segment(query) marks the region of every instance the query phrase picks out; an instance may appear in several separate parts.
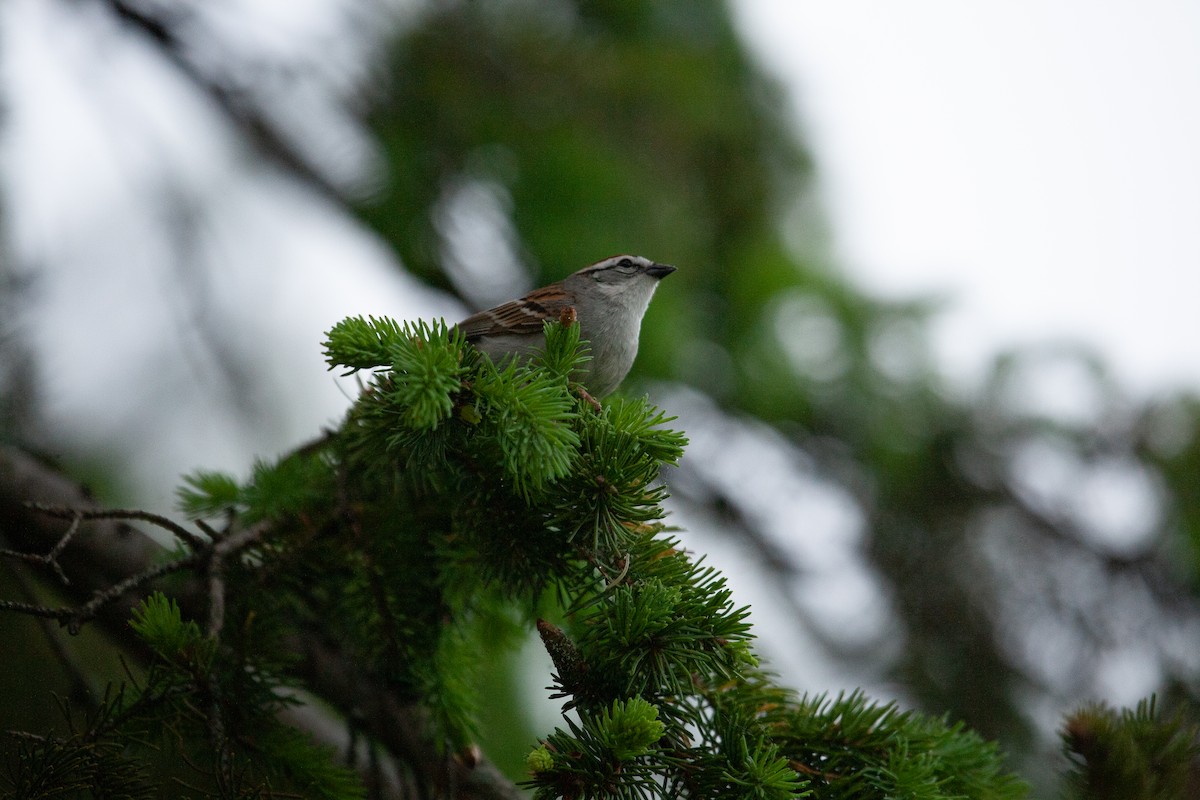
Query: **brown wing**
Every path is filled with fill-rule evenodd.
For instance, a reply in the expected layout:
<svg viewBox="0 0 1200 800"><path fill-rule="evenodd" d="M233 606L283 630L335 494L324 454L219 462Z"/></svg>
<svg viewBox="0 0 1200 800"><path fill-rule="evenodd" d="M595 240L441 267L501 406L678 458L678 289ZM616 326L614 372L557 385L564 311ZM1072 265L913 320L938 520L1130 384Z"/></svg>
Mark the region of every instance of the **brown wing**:
<svg viewBox="0 0 1200 800"><path fill-rule="evenodd" d="M563 309L570 305L560 286L552 285L533 291L521 299L507 302L491 309L479 312L460 322L457 327L464 333L468 341L474 341L484 336L495 335L514 335L541 333L543 329L543 321L547 319L558 319Z"/></svg>

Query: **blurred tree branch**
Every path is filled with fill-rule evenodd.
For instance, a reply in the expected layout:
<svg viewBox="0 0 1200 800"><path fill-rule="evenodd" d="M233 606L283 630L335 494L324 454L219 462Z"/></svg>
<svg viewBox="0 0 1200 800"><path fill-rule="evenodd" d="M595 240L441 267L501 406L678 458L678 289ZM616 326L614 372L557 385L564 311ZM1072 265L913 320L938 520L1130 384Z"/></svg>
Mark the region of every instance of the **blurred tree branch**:
<svg viewBox="0 0 1200 800"><path fill-rule="evenodd" d="M187 54L187 45L181 29L190 11L182 7L131 2L127 0L101 0L132 31L138 32L159 49L165 62L173 66L211 100L214 104L259 152L271 159L286 173L302 181L318 194L338 205L345 203L346 197L336 184L320 172L270 120L260 107L242 92L201 69Z"/></svg>

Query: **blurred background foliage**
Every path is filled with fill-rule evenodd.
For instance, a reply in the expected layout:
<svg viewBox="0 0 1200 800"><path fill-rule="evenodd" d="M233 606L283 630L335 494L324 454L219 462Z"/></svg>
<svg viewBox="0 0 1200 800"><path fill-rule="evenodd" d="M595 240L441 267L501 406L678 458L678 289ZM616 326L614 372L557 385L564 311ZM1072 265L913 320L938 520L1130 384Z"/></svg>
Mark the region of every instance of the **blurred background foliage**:
<svg viewBox="0 0 1200 800"><path fill-rule="evenodd" d="M735 549L779 602L755 612L763 647L786 682L808 692L836 688L812 682L811 663L928 711L947 714L1002 742L1024 774L1045 786L1058 768L1052 734L1065 711L1091 698L1125 702L1156 689L1168 708L1193 705L1199 688L1200 404L1193 395L1139 401L1126 395L1092 354L1053 343L999 357L988 380L968 397L949 392L925 345L925 323L936 303L882 301L843 277L828 255L809 153L788 120L784 90L757 66L724 4L713 0L584 0L412 3L371 10L331 1L301 53L285 49L253 3L193 4L92 0L55 5L63 26L135 44L152 68L167 71L218 124L247 181L280 181L320 199L321 213L369 228L394 256L392 264L471 308L486 307L617 252L634 252L680 266L651 306L629 392L647 391L680 420L696 444L669 479L680 524ZM54 381L35 344L38 318L15 311L38 301L38 285L60 265L22 244L23 196L10 161L20 155L9 139L4 215L9 238L0 295L0 385L1 435L89 464L102 492L149 441L110 447L73 441L54 425ZM227 186L201 188L183 145L177 154L146 156L170 191L146 197L164 228L193 216L187 235L167 231L166 280L225 258L243 272L262 266L259 248L203 220L230 202ZM228 401L216 412L252 426L299 399L268 366L273 356L230 313L174 317L169 324L197 329L198 346L226 368L235 395L265 397L256 403ZM518 664L490 673L489 750L521 756L540 731L520 704ZM813 553L825 516L801 514L789 495L815 487L849 519L837 559ZM109 94L92 99L114 130L145 123ZM318 296L342 267L332 261L304 290ZM9 69L6 93L15 98L30 75ZM22 11L8 10L6 38L21 37ZM83 323L98 327L125 309L108 308ZM14 100L3 126L19 125L23 106ZM113 352L112 371L138 355ZM175 428L196 435L194 422L180 415ZM39 637L28 624L5 638ZM303 106L305 90L328 101Z"/></svg>

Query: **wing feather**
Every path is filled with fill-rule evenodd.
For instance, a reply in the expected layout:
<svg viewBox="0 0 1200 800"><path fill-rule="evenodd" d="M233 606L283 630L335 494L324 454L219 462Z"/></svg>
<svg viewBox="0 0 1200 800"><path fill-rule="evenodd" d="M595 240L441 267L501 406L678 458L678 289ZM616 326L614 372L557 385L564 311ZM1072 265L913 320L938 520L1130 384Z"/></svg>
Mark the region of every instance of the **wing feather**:
<svg viewBox="0 0 1200 800"><path fill-rule="evenodd" d="M515 335L542 333L543 321L547 319L557 319L564 308L570 305L560 286L552 285L532 292L519 300L509 301L491 309L479 312L460 322L457 327L462 330L468 341L475 341L484 336Z"/></svg>

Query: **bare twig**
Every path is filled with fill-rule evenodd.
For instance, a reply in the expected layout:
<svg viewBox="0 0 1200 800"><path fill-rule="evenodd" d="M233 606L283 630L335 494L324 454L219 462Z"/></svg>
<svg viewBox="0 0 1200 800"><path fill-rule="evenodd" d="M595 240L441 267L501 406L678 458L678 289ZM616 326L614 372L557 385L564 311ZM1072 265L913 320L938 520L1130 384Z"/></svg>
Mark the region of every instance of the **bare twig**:
<svg viewBox="0 0 1200 800"><path fill-rule="evenodd" d="M100 608L132 590L145 585L165 575L195 566L201 559L197 554L155 566L130 576L105 590L95 593L90 600L66 618L66 624L71 634L76 634L83 623L93 619Z"/></svg>
<svg viewBox="0 0 1200 800"><path fill-rule="evenodd" d="M96 591L82 606L55 608L35 604L4 600L0 600L0 610L12 611L32 616L58 620L73 635L78 634L81 626L95 618L100 609L128 592L151 582L168 574L196 566L201 560L199 556L194 555L155 566L130 576L105 589Z"/></svg>
<svg viewBox="0 0 1200 800"><path fill-rule="evenodd" d="M217 640L224 624L225 606L225 587L224 576L226 559L261 539L264 534L271 529L267 523L259 523L250 527L239 529L230 534L222 534L204 552L204 563L208 578L208 598L209 602L208 635Z"/></svg>
<svg viewBox="0 0 1200 800"><path fill-rule="evenodd" d="M0 599L0 610L5 611L10 611L36 617L52 619L56 619L60 618L61 610L38 604L25 602Z"/></svg>
<svg viewBox="0 0 1200 800"><path fill-rule="evenodd" d="M50 555L60 554L81 520L108 519L146 522L167 531L183 541L194 550L200 550L208 547L208 542L191 531L167 517L140 509L114 509L84 508L32 503L27 504L29 508L49 517L74 520L73 526L55 546Z"/></svg>
<svg viewBox="0 0 1200 800"><path fill-rule="evenodd" d="M70 583L57 560L84 520L131 520L144 521L170 532L187 543L194 552L189 556L149 567L94 593L83 605L73 608L52 608L31 603L0 601L0 609L58 620L73 634L77 634L82 624L93 619L100 608L128 592L173 572L196 567L202 568L208 573L209 635L217 639L223 624L225 592L223 578L225 559L261 538L267 526L261 524L240 530L233 534L212 540L203 539L170 519L150 512L133 509L89 509L26 502L28 509L50 517L72 519L71 526L45 557L3 549L0 554L26 561L50 565L61 575L64 585ZM215 534L207 525L205 531Z"/></svg>
<svg viewBox="0 0 1200 800"><path fill-rule="evenodd" d="M56 560L52 559L49 555L40 555L33 553L28 553L6 549L0 549L0 557L48 566L56 575L64 585L69 584L69 579Z"/></svg>
<svg viewBox="0 0 1200 800"><path fill-rule="evenodd" d="M71 524L45 555L0 548L0 556L45 566L52 570L64 585L70 585L70 580L58 561L61 555L80 529L83 521L103 519L114 520L133 520L147 522L165 530L182 540L194 551L203 552L209 547L208 541L166 517L146 511L131 509L103 509L27 503L27 507L36 512L55 519L69 519Z"/></svg>
<svg viewBox="0 0 1200 800"><path fill-rule="evenodd" d="M78 530L83 518L81 514L76 513L71 516L72 521L67 530L46 555L40 556L35 554L5 549L0 550L0 555L9 558L44 565L50 568L65 586L71 583L58 561L58 557Z"/></svg>
<svg viewBox="0 0 1200 800"><path fill-rule="evenodd" d="M265 522L260 523L244 528L238 529L234 532L219 539L213 546L214 557L224 558L245 548L261 540L265 534L271 530L271 526Z"/></svg>

